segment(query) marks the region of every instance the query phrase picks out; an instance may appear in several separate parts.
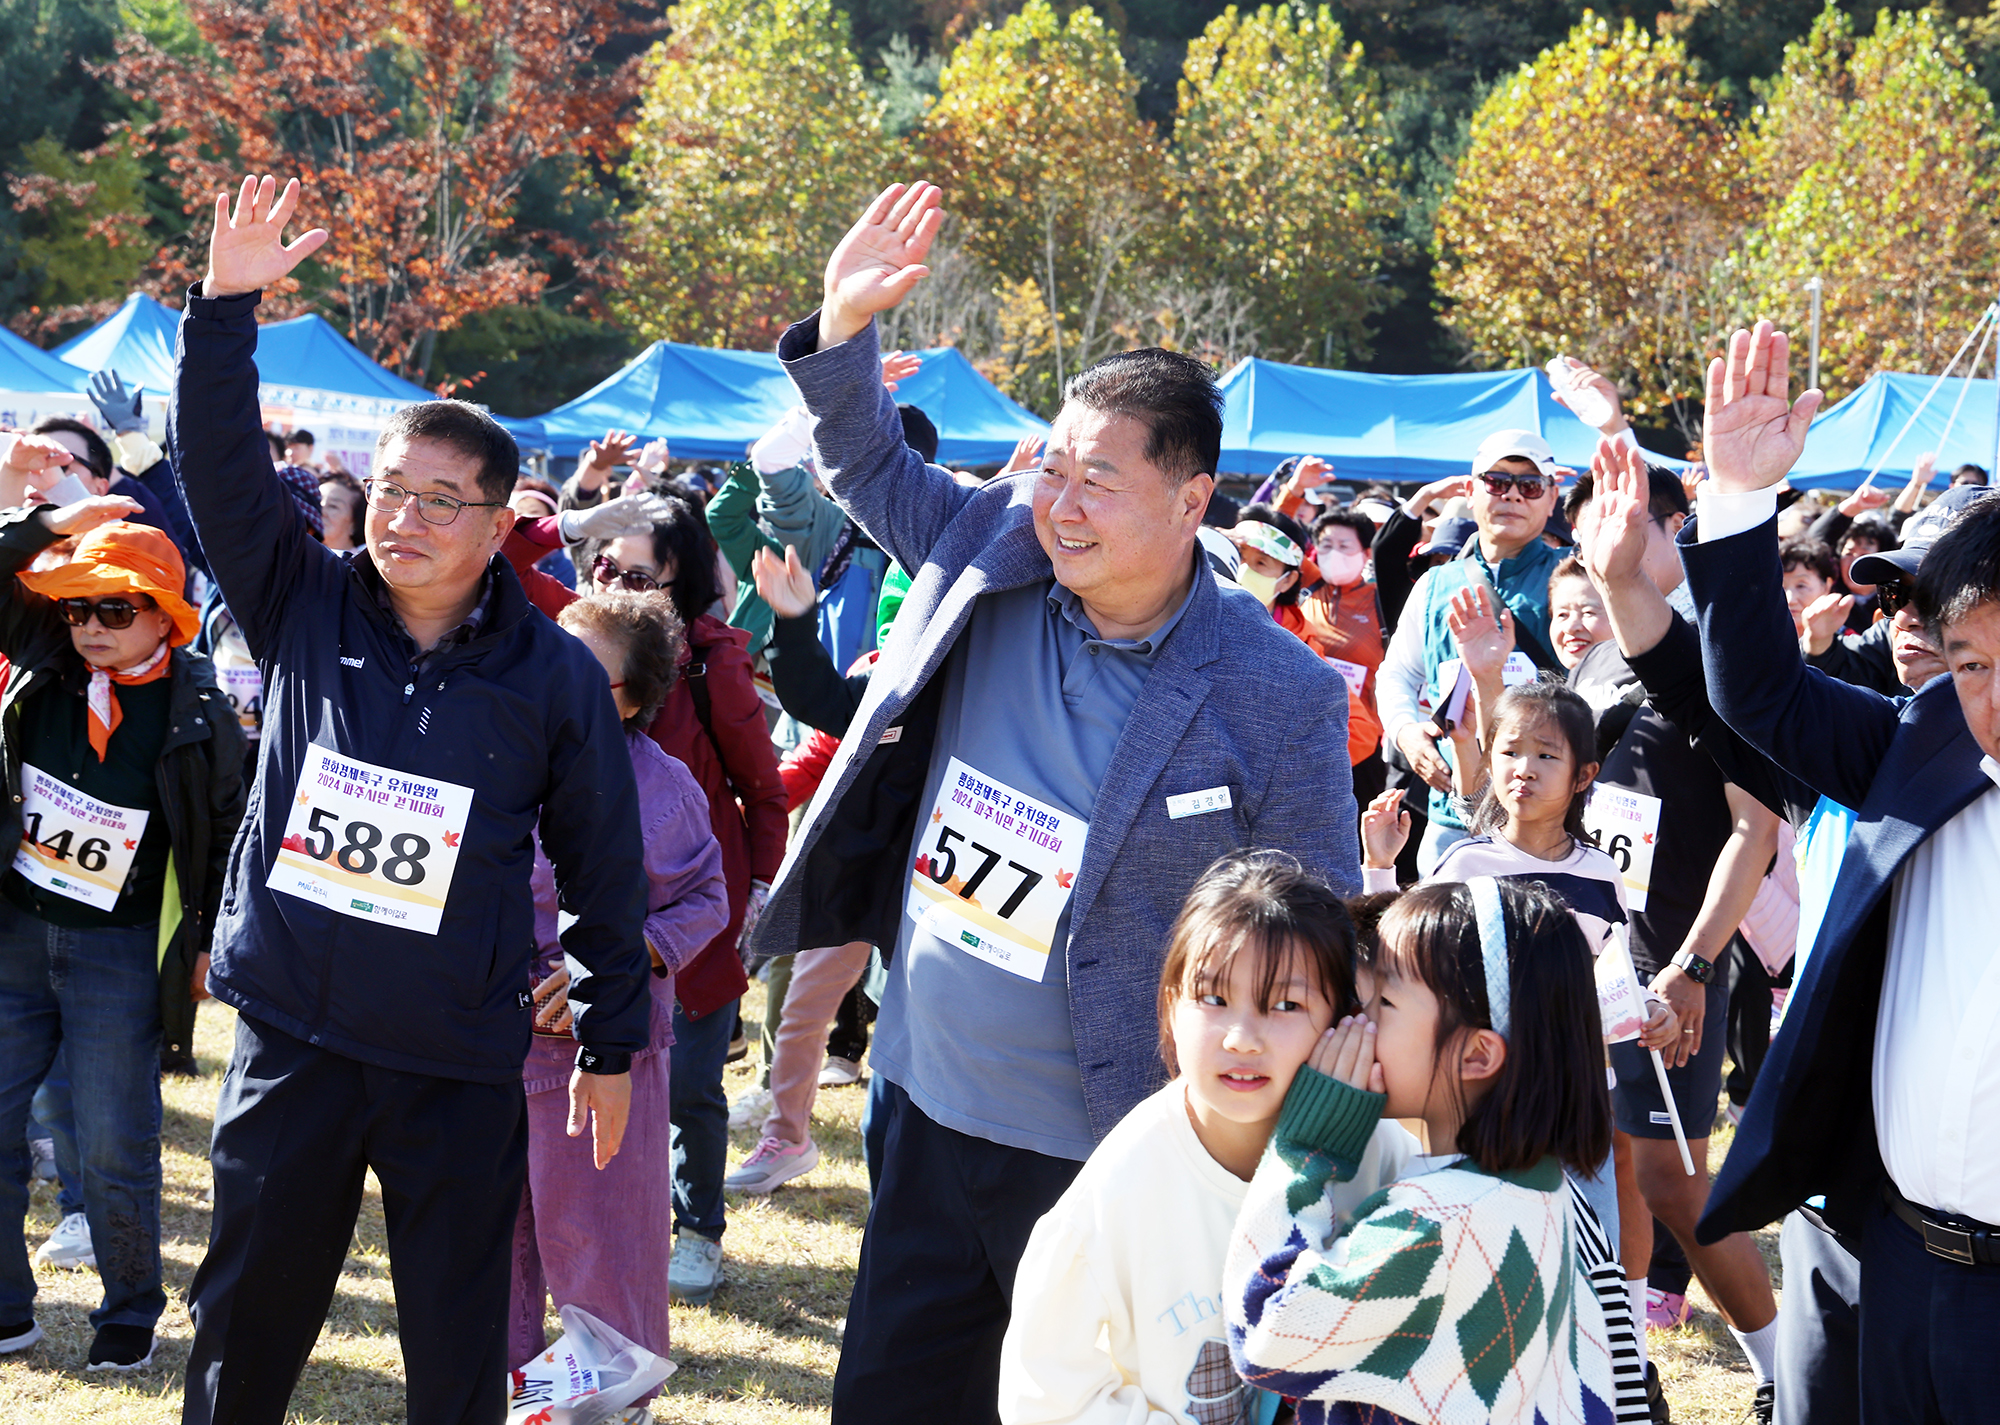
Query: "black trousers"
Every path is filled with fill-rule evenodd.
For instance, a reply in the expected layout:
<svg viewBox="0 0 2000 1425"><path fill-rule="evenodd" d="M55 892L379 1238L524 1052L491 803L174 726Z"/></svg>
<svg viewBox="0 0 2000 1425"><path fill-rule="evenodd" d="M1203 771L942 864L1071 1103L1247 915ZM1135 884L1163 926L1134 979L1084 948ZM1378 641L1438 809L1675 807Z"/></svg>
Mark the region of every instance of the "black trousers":
<svg viewBox="0 0 2000 1425"><path fill-rule="evenodd" d="M1993 1425L2000 1420L2000 1352L1994 1349L2000 1321L2000 1266L1966 1266L1931 1255L1917 1233L1877 1203L1869 1222L1860 1255L1860 1419L1864 1425Z"/></svg>
<svg viewBox="0 0 2000 1425"><path fill-rule="evenodd" d="M1727 1021L1727 1049L1732 1066L1724 1080L1730 1101L1739 1107L1746 1105L1771 1042L1772 990L1777 984L1753 949L1739 934L1730 940L1728 968L1729 998Z"/></svg>
<svg viewBox="0 0 2000 1425"><path fill-rule="evenodd" d="M525 1181L527 1130L522 1083L482 1084L382 1069L321 1049L247 1017L239 1017L235 1047L221 1090L212 1142L215 1194L210 1245L188 1294L195 1331L188 1368L182 1425L279 1425L327 1313L355 1227L366 1169L374 1169L382 1189L411 1425L499 1425L506 1413L506 1335L512 1236Z"/></svg>
<svg viewBox="0 0 2000 1425"><path fill-rule="evenodd" d="M973 1425L998 1421L999 1354L1009 1319L1015 1273L1034 1225L1064 1192L1083 1164L989 1142L937 1124L916 1107L900 1087L876 1075L874 1112L887 1116L881 1178L872 1202L835 1381L832 1414L833 1425Z"/></svg>
<svg viewBox="0 0 2000 1425"><path fill-rule="evenodd" d="M1779 1241L1785 1288L1779 1310L1775 1366L1775 1425L1859 1425L1860 1263L1839 1239L1800 1210L1784 1218Z"/></svg>
<svg viewBox="0 0 2000 1425"><path fill-rule="evenodd" d="M858 1063L866 1052L869 1041L869 1026L875 1020L875 1007L858 981L841 1002L829 1036L827 1053L831 1056L844 1058Z"/></svg>

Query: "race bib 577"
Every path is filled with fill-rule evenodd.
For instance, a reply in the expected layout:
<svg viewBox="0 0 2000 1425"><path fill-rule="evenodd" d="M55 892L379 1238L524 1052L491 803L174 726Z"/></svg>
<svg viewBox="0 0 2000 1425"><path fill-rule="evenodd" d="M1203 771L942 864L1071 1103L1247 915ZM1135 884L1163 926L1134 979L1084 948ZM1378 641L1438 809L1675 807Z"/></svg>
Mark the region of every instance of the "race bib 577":
<svg viewBox="0 0 2000 1425"><path fill-rule="evenodd" d="M308 748L278 853L267 881L269 888L318 903L338 913L434 935L440 927L472 801L471 788L369 763L316 745Z"/></svg>

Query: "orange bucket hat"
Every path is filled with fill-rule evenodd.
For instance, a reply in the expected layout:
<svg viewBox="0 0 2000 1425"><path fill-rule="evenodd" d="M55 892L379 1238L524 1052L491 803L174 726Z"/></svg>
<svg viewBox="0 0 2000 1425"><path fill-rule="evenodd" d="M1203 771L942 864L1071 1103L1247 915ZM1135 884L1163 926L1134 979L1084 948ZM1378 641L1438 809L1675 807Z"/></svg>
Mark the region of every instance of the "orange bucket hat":
<svg viewBox="0 0 2000 1425"><path fill-rule="evenodd" d="M199 616L181 595L186 583L185 564L179 551L167 535L154 527L115 520L85 534L79 541L69 562L52 569L17 574L22 585L51 599L107 597L138 592L152 597L173 625L167 641L176 647L192 641L199 629Z"/></svg>

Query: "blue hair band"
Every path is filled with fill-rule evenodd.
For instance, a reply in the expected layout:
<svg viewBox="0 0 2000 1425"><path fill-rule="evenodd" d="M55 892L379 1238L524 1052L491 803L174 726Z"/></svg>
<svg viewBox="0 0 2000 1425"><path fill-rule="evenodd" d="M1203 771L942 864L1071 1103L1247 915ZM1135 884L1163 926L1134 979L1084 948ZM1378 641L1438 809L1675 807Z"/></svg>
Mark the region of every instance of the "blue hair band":
<svg viewBox="0 0 2000 1425"><path fill-rule="evenodd" d="M1511 980L1506 931L1498 881L1490 876L1471 877L1466 883L1471 893L1480 940L1492 1028L1505 1040L1509 1036L1511 1015Z"/></svg>

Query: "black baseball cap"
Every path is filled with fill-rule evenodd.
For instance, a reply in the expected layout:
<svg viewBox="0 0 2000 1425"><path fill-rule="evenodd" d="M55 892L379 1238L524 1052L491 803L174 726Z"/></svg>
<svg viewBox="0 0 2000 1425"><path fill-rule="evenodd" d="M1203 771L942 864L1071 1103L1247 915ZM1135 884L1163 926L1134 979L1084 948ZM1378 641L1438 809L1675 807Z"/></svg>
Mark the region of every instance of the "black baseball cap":
<svg viewBox="0 0 2000 1425"><path fill-rule="evenodd" d="M1851 567L1850 576L1853 581L1866 585L1898 581L1913 582L1927 550L1975 505L1987 499L2000 498L2000 491L1987 486L1952 486L1906 523L1901 547L1858 557Z"/></svg>

